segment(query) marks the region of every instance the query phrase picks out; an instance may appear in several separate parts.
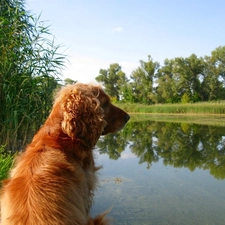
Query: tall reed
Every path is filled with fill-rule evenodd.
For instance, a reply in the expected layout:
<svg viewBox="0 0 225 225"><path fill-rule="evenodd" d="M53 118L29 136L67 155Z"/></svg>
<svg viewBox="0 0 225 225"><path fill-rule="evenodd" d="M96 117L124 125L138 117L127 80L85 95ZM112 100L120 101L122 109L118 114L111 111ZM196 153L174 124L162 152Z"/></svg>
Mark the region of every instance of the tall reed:
<svg viewBox="0 0 225 225"><path fill-rule="evenodd" d="M35 18L29 12L25 10L25 4L24 0L16 0L12 1L6 0L1 0L0 11L0 144L6 144L6 149L17 150L25 143L32 129L34 132L43 122L50 110L52 101L52 92L59 84L60 78L59 74L64 65L65 60L65 56L59 53L60 46L55 44L48 27L44 26L39 17Z"/></svg>

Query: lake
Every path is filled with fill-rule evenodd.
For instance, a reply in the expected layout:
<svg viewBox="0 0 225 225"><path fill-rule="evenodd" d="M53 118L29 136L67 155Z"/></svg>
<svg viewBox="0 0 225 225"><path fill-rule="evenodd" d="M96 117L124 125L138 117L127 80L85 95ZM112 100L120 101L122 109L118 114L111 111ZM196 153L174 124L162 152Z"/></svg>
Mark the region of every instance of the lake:
<svg viewBox="0 0 225 225"><path fill-rule="evenodd" d="M137 120L131 119L123 130L115 134L110 134L101 138L97 144L96 155L97 164L103 166L99 173L99 187L95 194L94 202L92 210L92 216L111 208L111 212L107 216L112 218L112 224L119 225L191 225L219 225L225 224L225 125L218 126L199 124L171 122L152 121L150 116L149 119Z"/></svg>

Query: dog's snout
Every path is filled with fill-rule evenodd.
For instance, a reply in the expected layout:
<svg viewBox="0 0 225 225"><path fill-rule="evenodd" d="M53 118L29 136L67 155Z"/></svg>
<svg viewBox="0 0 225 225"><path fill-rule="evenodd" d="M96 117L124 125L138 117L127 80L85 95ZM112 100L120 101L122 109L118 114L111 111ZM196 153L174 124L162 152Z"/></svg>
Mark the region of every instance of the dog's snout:
<svg viewBox="0 0 225 225"><path fill-rule="evenodd" d="M125 117L125 122L127 123L130 118L130 117L127 113Z"/></svg>

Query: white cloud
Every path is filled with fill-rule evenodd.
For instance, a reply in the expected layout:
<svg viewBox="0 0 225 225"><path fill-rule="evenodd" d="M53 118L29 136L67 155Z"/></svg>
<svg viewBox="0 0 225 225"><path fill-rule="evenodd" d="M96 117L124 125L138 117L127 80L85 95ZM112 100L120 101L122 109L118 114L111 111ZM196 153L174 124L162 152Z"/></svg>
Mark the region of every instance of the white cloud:
<svg viewBox="0 0 225 225"><path fill-rule="evenodd" d="M118 32L122 32L123 30L123 28L121 27L117 27L113 29L112 32L114 33Z"/></svg>

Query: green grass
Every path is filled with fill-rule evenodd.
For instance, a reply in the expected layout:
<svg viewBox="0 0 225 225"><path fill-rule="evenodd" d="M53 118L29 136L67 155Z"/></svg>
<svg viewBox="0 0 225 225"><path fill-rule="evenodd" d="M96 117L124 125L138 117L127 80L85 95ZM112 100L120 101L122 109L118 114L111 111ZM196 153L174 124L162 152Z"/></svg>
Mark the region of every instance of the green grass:
<svg viewBox="0 0 225 225"><path fill-rule="evenodd" d="M6 153L5 150L5 146L0 146L0 180L2 180L6 178L7 178L8 174L8 172L12 166L14 160L15 154Z"/></svg>
<svg viewBox="0 0 225 225"><path fill-rule="evenodd" d="M127 112L132 113L155 113L176 114L225 114L225 101L219 101L217 102L203 102L199 103L173 104L166 104L146 105L139 104L121 103L116 104L121 108Z"/></svg>

